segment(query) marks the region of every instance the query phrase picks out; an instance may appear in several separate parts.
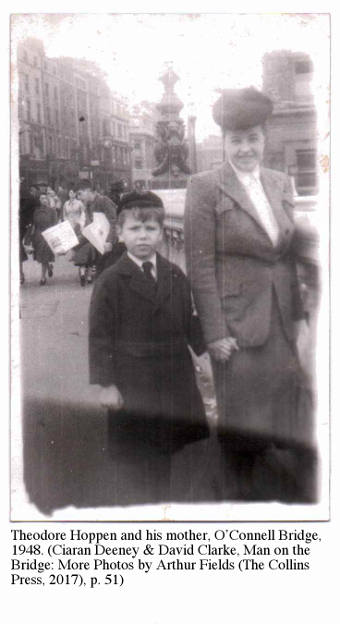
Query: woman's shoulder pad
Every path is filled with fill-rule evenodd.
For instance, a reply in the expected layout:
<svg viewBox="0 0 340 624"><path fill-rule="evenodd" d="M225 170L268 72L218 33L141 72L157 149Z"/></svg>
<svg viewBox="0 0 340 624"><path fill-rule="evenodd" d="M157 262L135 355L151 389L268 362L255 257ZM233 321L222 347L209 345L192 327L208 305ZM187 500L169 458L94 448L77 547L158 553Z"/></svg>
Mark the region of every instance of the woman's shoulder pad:
<svg viewBox="0 0 340 624"><path fill-rule="evenodd" d="M286 173L271 169L267 168L262 168L263 172L268 176L269 176L278 181L285 182L289 181L289 177Z"/></svg>
<svg viewBox="0 0 340 624"><path fill-rule="evenodd" d="M191 176L188 182L188 187L192 184L196 183L203 186L205 184L215 184L219 180L218 169L217 167L217 169L205 171L195 174Z"/></svg>

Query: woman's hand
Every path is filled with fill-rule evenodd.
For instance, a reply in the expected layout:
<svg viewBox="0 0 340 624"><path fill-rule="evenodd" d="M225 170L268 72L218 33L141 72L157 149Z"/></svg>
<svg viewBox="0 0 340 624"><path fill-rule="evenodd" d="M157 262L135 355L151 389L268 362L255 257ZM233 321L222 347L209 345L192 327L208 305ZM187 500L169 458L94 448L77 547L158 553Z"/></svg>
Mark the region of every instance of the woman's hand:
<svg viewBox="0 0 340 624"><path fill-rule="evenodd" d="M234 350L239 350L236 339L231 337L220 339L214 341L207 344L207 348L210 355L215 359L219 361L228 361L231 355Z"/></svg>
<svg viewBox="0 0 340 624"><path fill-rule="evenodd" d="M124 401L122 396L118 389L115 385L112 385L108 387L103 387L100 394L100 403L102 407L105 407L113 410L117 410L117 411L123 407Z"/></svg>

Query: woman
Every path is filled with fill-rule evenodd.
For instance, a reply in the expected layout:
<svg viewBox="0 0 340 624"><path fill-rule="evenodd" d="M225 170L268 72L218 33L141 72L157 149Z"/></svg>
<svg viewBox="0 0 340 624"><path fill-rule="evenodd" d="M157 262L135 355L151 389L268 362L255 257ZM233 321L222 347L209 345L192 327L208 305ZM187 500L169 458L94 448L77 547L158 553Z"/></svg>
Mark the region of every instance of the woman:
<svg viewBox="0 0 340 624"><path fill-rule="evenodd" d="M76 193L71 189L68 194L69 198L65 203L63 207L63 219L64 221L68 220L72 227L76 235L80 235L85 225L85 210L84 206L81 201L77 199Z"/></svg>
<svg viewBox="0 0 340 624"><path fill-rule="evenodd" d="M51 278L53 275L53 267L52 263L55 259L54 255L42 234L45 230L57 224L57 218L55 210L51 208L47 194L40 194L39 200L40 206L35 211L33 217L33 225L30 238L33 248L33 259L41 264L41 278L39 284L42 286L46 284L46 273Z"/></svg>
<svg viewBox="0 0 340 624"><path fill-rule="evenodd" d="M58 223L60 218L61 202L58 196L55 192L51 187L47 187L47 194L49 201L51 209L52 208L56 211L57 221Z"/></svg>
<svg viewBox="0 0 340 624"><path fill-rule="evenodd" d="M302 443L298 412L301 375L295 344L296 322L304 318L292 246L294 231L294 204L290 180L285 174L262 168L261 164L265 142L265 122L274 108L270 99L253 88L224 91L214 106L214 119L223 129L226 160L220 168L194 176L189 183L185 215L185 235L186 259L195 302L202 324L208 350L211 355L219 416L218 436L223 458L227 497L241 499L262 498L261 485L255 478L258 473L259 459L268 458L278 448L293 448Z"/></svg>

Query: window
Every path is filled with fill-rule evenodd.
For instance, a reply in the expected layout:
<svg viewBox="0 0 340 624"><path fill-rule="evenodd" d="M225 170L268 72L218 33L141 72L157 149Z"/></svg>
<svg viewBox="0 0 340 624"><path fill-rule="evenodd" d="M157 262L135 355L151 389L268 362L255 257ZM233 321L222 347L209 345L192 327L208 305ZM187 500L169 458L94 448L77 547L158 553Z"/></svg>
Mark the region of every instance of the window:
<svg viewBox="0 0 340 624"><path fill-rule="evenodd" d="M58 152L57 156L60 157L61 157L61 139L62 138L58 137Z"/></svg>
<svg viewBox="0 0 340 624"><path fill-rule="evenodd" d="M36 67L38 63L38 59L37 56L34 56L33 59L33 63L35 67Z"/></svg>
<svg viewBox="0 0 340 624"><path fill-rule="evenodd" d="M296 159L298 171L296 177L296 188L299 195L312 195L316 193L317 189L317 181L316 158L316 150L307 149L305 150L296 150Z"/></svg>
<svg viewBox="0 0 340 624"><path fill-rule="evenodd" d="M140 159L135 159L135 169L142 169L142 160Z"/></svg>
<svg viewBox="0 0 340 624"><path fill-rule="evenodd" d="M32 156L34 152L33 137L33 136L30 132L29 137L29 151Z"/></svg>
<svg viewBox="0 0 340 624"><path fill-rule="evenodd" d="M20 155L24 154L25 152L25 139L24 134L20 134L19 137L19 151Z"/></svg>
<svg viewBox="0 0 340 624"><path fill-rule="evenodd" d="M54 88L54 96L55 100L58 100L58 91L56 85Z"/></svg>
<svg viewBox="0 0 340 624"><path fill-rule="evenodd" d="M29 92L29 76L26 74L24 74L25 86L25 91L28 92Z"/></svg>
<svg viewBox="0 0 340 624"><path fill-rule="evenodd" d="M141 149L141 141L139 140L135 140L134 143L134 149L139 150Z"/></svg>
<svg viewBox="0 0 340 624"><path fill-rule="evenodd" d="M43 139L41 135L34 134L34 145L36 153L39 159L40 158L42 154L43 148Z"/></svg>
<svg viewBox="0 0 340 624"><path fill-rule="evenodd" d="M40 103L37 103L37 121L40 125L41 123L41 107Z"/></svg>
<svg viewBox="0 0 340 624"><path fill-rule="evenodd" d="M48 98L49 96L49 84L47 83L45 83L45 94Z"/></svg>
<svg viewBox="0 0 340 624"><path fill-rule="evenodd" d="M86 85L85 81L81 80L82 79L77 78L76 82L77 86L83 90L86 90Z"/></svg>
<svg viewBox="0 0 340 624"><path fill-rule="evenodd" d="M104 119L103 122L103 135L105 136L109 136L111 134L110 129L110 120L108 119Z"/></svg>
<svg viewBox="0 0 340 624"><path fill-rule="evenodd" d="M295 69L295 95L296 99L302 102L304 101L309 102L313 97L311 89L311 84L313 76L313 67L312 62L308 59L296 61L294 65Z"/></svg>
<svg viewBox="0 0 340 624"><path fill-rule="evenodd" d="M122 128L121 124L117 124L118 126L118 137L121 138L122 138Z"/></svg>
<svg viewBox="0 0 340 624"><path fill-rule="evenodd" d="M304 61L299 61L295 62L295 73L298 74L307 74L312 72L312 62L309 60L302 60Z"/></svg>
<svg viewBox="0 0 340 624"><path fill-rule="evenodd" d="M30 100L27 99L26 102L27 117L27 121L31 122L31 104Z"/></svg>
<svg viewBox="0 0 340 624"><path fill-rule="evenodd" d="M35 78L35 90L36 94L39 94L39 79L37 78Z"/></svg>
<svg viewBox="0 0 340 624"><path fill-rule="evenodd" d="M55 113L55 119L56 127L59 128L59 112L56 108Z"/></svg>
<svg viewBox="0 0 340 624"><path fill-rule="evenodd" d="M50 136L48 138L48 150L49 154L53 155L54 151L53 138L54 137Z"/></svg>
<svg viewBox="0 0 340 624"><path fill-rule="evenodd" d="M50 125L51 123L51 110L49 106L47 106L46 109L47 124Z"/></svg>

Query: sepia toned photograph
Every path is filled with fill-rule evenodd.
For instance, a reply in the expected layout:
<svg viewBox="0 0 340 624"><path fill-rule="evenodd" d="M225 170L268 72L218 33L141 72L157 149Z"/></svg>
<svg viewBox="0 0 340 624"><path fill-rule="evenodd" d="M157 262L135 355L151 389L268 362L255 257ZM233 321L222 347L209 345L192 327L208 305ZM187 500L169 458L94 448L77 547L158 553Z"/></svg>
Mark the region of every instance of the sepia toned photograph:
<svg viewBox="0 0 340 624"><path fill-rule="evenodd" d="M11 395L11 519L15 521L118 520L328 520L329 514L329 175L330 20L329 14L146 14L46 14L11 15Z"/></svg>

